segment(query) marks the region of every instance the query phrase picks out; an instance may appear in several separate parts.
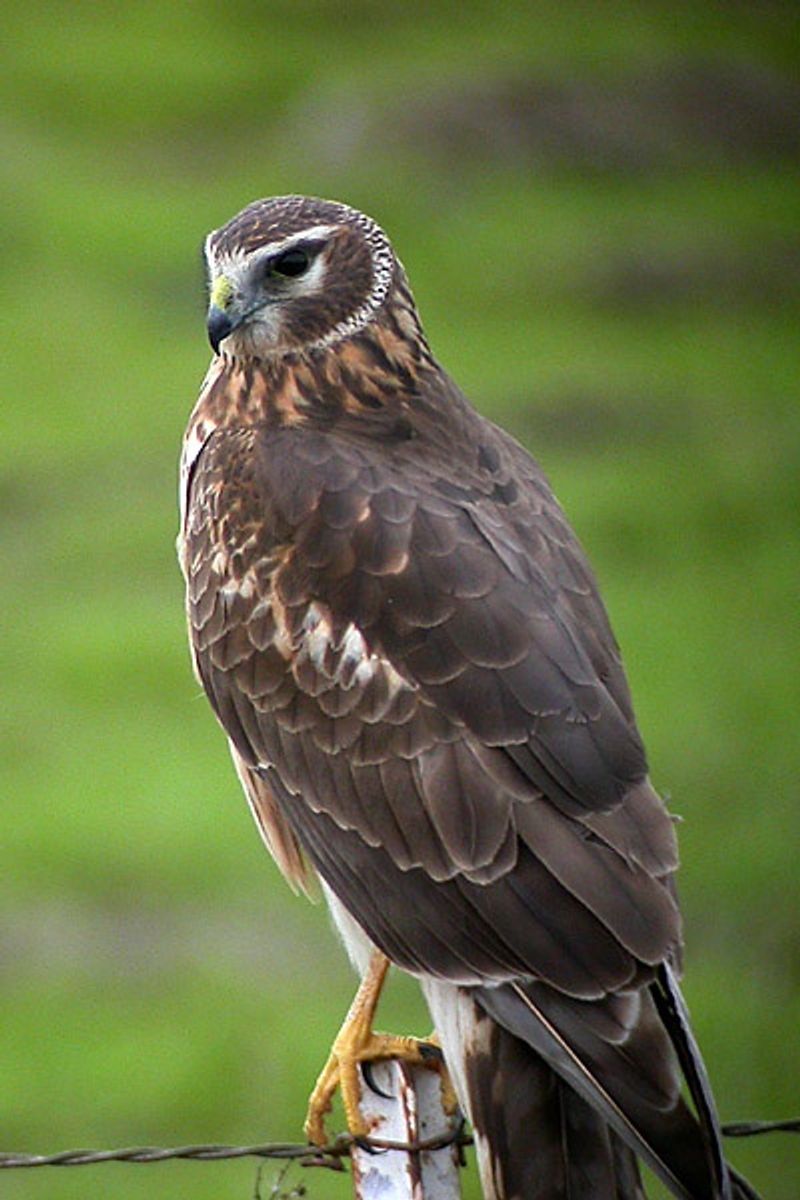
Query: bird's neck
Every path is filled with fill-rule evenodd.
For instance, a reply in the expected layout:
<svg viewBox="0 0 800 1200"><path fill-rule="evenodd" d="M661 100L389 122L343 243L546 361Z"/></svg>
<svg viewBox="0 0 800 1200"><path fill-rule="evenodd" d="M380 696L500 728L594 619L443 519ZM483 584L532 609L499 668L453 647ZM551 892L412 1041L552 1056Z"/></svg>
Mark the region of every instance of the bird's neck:
<svg viewBox="0 0 800 1200"><path fill-rule="evenodd" d="M406 406L417 391L420 372L434 364L413 306L402 295L384 309L379 318L363 330L328 347L307 352L299 351L261 358L217 355L210 364L187 435L203 440L212 429L263 426L310 425L329 427L342 418L361 415L374 417L379 410L396 411Z"/></svg>

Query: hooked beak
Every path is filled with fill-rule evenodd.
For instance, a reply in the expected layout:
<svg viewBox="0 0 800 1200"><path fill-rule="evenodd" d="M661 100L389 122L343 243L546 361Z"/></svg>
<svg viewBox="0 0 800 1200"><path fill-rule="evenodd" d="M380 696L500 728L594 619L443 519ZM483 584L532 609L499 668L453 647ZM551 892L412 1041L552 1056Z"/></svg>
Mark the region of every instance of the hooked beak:
<svg viewBox="0 0 800 1200"><path fill-rule="evenodd" d="M209 340L214 353L218 355L221 342L234 330L234 323L230 317L223 309L212 303L208 310L206 326Z"/></svg>
<svg viewBox="0 0 800 1200"><path fill-rule="evenodd" d="M214 353L218 355L220 345L225 338L235 329L240 322L231 315L234 307L234 289L229 279L224 275L219 275L212 282L210 294L210 303L206 323L209 340Z"/></svg>

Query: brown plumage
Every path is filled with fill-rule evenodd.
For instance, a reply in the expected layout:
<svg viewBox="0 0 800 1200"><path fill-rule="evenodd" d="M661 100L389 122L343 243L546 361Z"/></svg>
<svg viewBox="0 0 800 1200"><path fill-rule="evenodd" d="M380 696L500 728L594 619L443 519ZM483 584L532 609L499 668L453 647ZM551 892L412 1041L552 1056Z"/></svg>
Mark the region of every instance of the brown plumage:
<svg viewBox="0 0 800 1200"><path fill-rule="evenodd" d="M195 669L226 732L255 817L283 872L298 887L311 869L320 876L352 957L361 968L374 946L421 980L459 1097L474 1126L487 1200L643 1196L635 1155L645 1158L676 1196L692 1200L753 1195L723 1164L712 1101L675 982L682 931L672 881L677 859L673 822L651 785L620 658L591 570L539 467L517 443L474 411L430 354L404 273L383 233L364 215L330 202L288 196L254 203L206 241L212 300L208 328L216 353L190 423L184 448L182 558ZM698 1116L681 1099L681 1066Z"/></svg>

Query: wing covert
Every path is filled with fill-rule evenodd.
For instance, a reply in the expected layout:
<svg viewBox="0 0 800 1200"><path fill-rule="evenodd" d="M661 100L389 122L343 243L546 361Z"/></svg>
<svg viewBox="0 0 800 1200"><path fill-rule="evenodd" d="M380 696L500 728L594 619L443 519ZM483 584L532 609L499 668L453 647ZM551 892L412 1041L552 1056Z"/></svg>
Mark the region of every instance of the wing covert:
<svg viewBox="0 0 800 1200"><path fill-rule="evenodd" d="M661 878L675 866L671 823L643 777L635 729L596 668L600 645L614 681L614 643L585 647L567 594L525 551L517 526L539 511L531 535L555 555L561 543L541 532L548 508L539 495L510 523L500 522L492 495L454 483L437 491L424 457L397 461L358 441L283 430L259 435L214 435L196 466L184 540L190 623L198 673L247 773L265 778L298 843L390 957L414 970L472 980L532 974L581 997L593 997L631 980L639 962L657 962L680 939L677 909ZM453 910L447 950L437 951L428 926L440 904ZM621 766L607 750L608 727L621 729L620 743L629 756Z"/></svg>
<svg viewBox="0 0 800 1200"><path fill-rule="evenodd" d="M313 509L296 529L293 553L274 578L276 591L286 605L303 605L323 598L338 625L356 624L373 648L418 686L443 714L470 730L482 744L505 748L520 770L554 802L573 814L613 808L646 773L646 759L633 717L618 650L583 553L542 477L521 475L510 504L498 499L497 484L475 472L476 480L456 482L457 466L403 445L392 456L369 442L340 442L327 435L328 463L313 446L309 457L322 476ZM508 459L521 452L484 421L482 435L495 434ZM498 449L494 455L509 475L512 469ZM347 470L336 459L337 453L347 459Z"/></svg>

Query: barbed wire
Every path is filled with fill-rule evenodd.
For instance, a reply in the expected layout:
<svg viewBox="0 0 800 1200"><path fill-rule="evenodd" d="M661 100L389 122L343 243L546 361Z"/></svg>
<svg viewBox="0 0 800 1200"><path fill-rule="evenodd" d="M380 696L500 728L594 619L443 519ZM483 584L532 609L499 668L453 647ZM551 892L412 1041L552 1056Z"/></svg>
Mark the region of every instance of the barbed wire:
<svg viewBox="0 0 800 1200"><path fill-rule="evenodd" d="M722 1131L725 1136L735 1138L761 1135L776 1132L783 1132L800 1133L800 1118L770 1121L757 1121L728 1123L722 1126Z"/></svg>
<svg viewBox="0 0 800 1200"><path fill-rule="evenodd" d="M351 1154L354 1140L350 1135L342 1135L333 1142L321 1148L299 1143L274 1143L236 1146L221 1144L189 1145L169 1148L153 1147L140 1147L105 1150L76 1149L47 1155L0 1153L0 1169L22 1169L38 1167L66 1167L98 1165L110 1162L149 1164L173 1160L186 1160L199 1162L218 1161L255 1157L263 1159L296 1160L304 1167L322 1167L339 1171L344 1169L342 1160ZM372 1151L396 1150L410 1153L439 1150L454 1144L463 1147L472 1144L472 1138L466 1134L462 1124L438 1136L414 1142L399 1142L376 1138L359 1139L359 1144ZM721 1127L724 1136L738 1138L778 1132L800 1133L800 1118L784 1120L727 1123Z"/></svg>
<svg viewBox="0 0 800 1200"><path fill-rule="evenodd" d="M110 1162L149 1164L173 1160L185 1160L203 1162L257 1157L263 1159L298 1160L301 1166L327 1168L339 1171L344 1170L342 1160L350 1155L355 1141L350 1135L342 1135L328 1145L318 1148L308 1144L274 1143L237 1146L220 1144L191 1145L167 1148L157 1147L139 1147L110 1150L77 1149L46 1155L37 1155L0 1152L0 1169L18 1169L40 1167L66 1167L98 1165ZM440 1135L413 1142L401 1142L377 1138L358 1139L358 1145L375 1152L394 1150L412 1153L440 1150L454 1144L465 1146L473 1142L465 1133L463 1123Z"/></svg>

